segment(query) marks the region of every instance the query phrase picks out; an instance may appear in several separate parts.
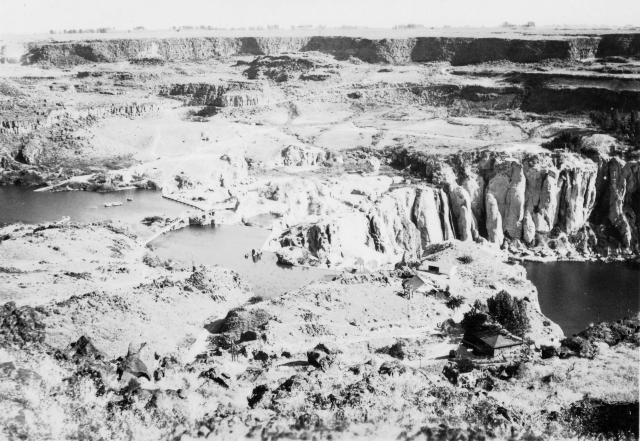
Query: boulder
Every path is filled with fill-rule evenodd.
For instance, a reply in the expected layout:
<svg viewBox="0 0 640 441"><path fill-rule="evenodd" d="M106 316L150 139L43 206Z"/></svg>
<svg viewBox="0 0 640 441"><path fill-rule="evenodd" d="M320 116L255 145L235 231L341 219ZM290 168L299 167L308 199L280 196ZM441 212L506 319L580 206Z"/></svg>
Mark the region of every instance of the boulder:
<svg viewBox="0 0 640 441"><path fill-rule="evenodd" d="M310 365L320 370L325 371L333 364L334 360L333 356L326 352L322 350L318 349L314 349L314 350L307 352L307 360Z"/></svg>
<svg viewBox="0 0 640 441"><path fill-rule="evenodd" d="M316 165L324 161L326 155L324 151L318 148L294 145L290 145L281 150L281 158L283 166L295 166L299 167L304 166L311 166Z"/></svg>
<svg viewBox="0 0 640 441"><path fill-rule="evenodd" d="M393 375L398 375L402 374L406 372L406 367L402 364L396 360L392 361L384 362L380 367L378 371L379 374L384 375L392 376Z"/></svg>
<svg viewBox="0 0 640 441"><path fill-rule="evenodd" d="M146 342L138 345L131 343L129 346L128 351L125 357L118 360L117 372L119 381L126 374L130 375L136 378L145 378L149 381L151 381L151 376L147 367L144 362L140 358L140 351L146 346Z"/></svg>
<svg viewBox="0 0 640 441"><path fill-rule="evenodd" d="M263 398L264 396L269 390L267 386L263 384L264 385L259 385L254 388L251 394L247 399L249 407L253 409Z"/></svg>
<svg viewBox="0 0 640 441"><path fill-rule="evenodd" d="M257 334L264 330L271 317L269 313L262 309L246 309L239 308L229 311L220 326L219 332L227 334L235 340L241 340L243 335L247 337ZM251 332L254 334L247 334Z"/></svg>
<svg viewBox="0 0 640 441"><path fill-rule="evenodd" d="M82 361L97 362L105 361L107 357L105 353L96 348L91 339L83 335L76 341L70 344L66 352L67 357L72 360L78 362Z"/></svg>
<svg viewBox="0 0 640 441"><path fill-rule="evenodd" d="M22 347L28 344L39 343L44 342L45 336L45 326L39 314L34 308L27 306L17 307L15 302L8 302L0 307L0 345L15 345Z"/></svg>
<svg viewBox="0 0 640 441"><path fill-rule="evenodd" d="M378 158L371 156L363 160L360 164L362 170L367 173L375 173L379 171L381 165L381 161Z"/></svg>

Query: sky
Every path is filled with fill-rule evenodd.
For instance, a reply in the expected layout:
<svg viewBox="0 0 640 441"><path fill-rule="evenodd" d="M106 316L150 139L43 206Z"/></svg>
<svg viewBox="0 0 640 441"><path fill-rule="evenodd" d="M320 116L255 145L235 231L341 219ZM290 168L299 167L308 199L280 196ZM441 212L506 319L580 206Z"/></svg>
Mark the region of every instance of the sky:
<svg viewBox="0 0 640 441"><path fill-rule="evenodd" d="M162 29L184 25L209 25L217 27L240 27L276 25L282 26L305 25L389 27L400 24L414 23L429 26L496 26L506 21L519 24L532 21L539 25L565 24L570 25L607 25L611 26L640 25L640 0L0 0L0 33L31 33L67 29L109 27L126 30L140 25L150 29Z"/></svg>

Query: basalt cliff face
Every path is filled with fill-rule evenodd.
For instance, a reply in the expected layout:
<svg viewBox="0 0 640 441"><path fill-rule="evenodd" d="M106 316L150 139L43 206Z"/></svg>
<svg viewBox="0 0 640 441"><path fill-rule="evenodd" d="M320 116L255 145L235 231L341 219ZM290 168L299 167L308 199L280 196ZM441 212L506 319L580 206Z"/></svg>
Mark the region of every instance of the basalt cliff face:
<svg viewBox="0 0 640 441"><path fill-rule="evenodd" d="M366 62L400 64L411 62L447 61L455 65L462 65L494 61L506 61L530 63L551 59L574 60L599 56L638 56L640 52L639 34L610 34L590 37L564 37L527 39L493 38L433 37L387 39L374 39L332 36L298 37L247 37L241 38L219 37L148 39L119 39L64 42L31 43L22 58L24 64L47 63L55 65L71 65L85 63L122 61L136 59L155 59L171 61L199 61L215 58L239 55L275 55L287 52L315 51L333 55L340 59L353 57Z"/></svg>
<svg viewBox="0 0 640 441"><path fill-rule="evenodd" d="M345 260L354 255L364 255L362 248L368 249L374 260L389 262L420 258L428 245L454 239L465 241L487 241L496 245L540 247L589 255L626 255L639 253L638 234L640 230L640 164L635 160L626 162L619 157L600 157L594 160L571 153L559 153L508 155L504 153L488 152L444 156L419 154L403 151L393 153L394 165L407 168L433 185L405 186L383 194L370 208L351 215L295 227L284 232L278 240L283 247L304 247L315 258L332 263Z"/></svg>

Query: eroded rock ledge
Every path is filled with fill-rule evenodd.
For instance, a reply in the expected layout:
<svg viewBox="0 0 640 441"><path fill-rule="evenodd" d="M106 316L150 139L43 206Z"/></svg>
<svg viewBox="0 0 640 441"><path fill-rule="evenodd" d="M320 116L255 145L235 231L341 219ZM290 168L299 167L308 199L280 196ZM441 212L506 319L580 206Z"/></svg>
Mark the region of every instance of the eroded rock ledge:
<svg viewBox="0 0 640 441"><path fill-rule="evenodd" d="M176 61L199 61L214 58L238 55L277 55L285 52L316 51L330 54L342 59L353 57L366 62L399 64L413 62L448 61L456 65L461 65L493 61L506 61L530 63L551 59L575 60L600 56L637 56L640 52L640 34L609 34L600 36L526 39L442 37L425 37L401 39L372 39L334 36L294 37L250 37L236 38L222 37L96 40L72 42L32 43L23 57L25 64L46 63L61 65L101 62L111 62L149 58Z"/></svg>

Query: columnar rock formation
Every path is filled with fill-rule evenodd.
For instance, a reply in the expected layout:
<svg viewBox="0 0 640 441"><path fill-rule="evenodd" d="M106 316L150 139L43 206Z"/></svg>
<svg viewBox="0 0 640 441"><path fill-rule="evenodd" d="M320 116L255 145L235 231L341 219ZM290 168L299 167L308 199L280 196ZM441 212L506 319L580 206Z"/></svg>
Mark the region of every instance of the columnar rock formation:
<svg viewBox="0 0 640 441"><path fill-rule="evenodd" d="M333 263L348 260L350 256L364 255L381 262L396 262L404 258L419 258L427 245L453 239L465 241L485 239L499 246L507 239L520 241L528 245L536 245L559 233L578 240L586 229L596 231L601 239L600 250L610 247L626 252L637 252L640 227L640 166L637 161L626 162L618 158L601 159L599 163L571 153L527 154L516 156L486 152L477 157L467 157L462 154L441 158L437 161L409 153L405 160L415 165L423 162L426 167L440 167L438 174L446 178L439 186L406 186L386 192L376 200L371 209L336 218L328 218L319 223L301 224L285 231L279 238L280 246L306 248L315 258ZM464 173L456 174L448 163L465 163ZM422 170L427 174L434 170Z"/></svg>

